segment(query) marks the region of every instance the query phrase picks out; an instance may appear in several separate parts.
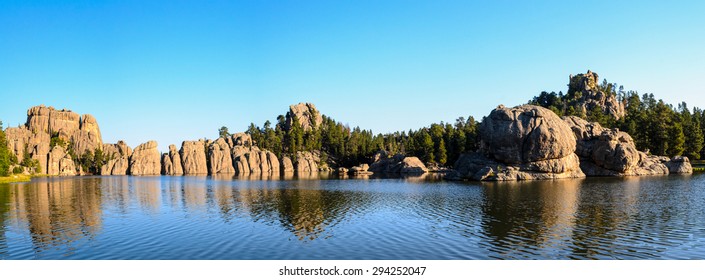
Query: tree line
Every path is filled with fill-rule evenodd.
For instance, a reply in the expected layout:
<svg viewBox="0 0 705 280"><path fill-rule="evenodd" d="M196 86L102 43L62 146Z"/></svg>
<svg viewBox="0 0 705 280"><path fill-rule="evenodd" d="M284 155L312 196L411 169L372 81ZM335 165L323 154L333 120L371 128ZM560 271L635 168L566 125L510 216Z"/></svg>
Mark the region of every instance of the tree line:
<svg viewBox="0 0 705 280"><path fill-rule="evenodd" d="M705 156L705 150L703 149L705 125L705 115L702 109L696 107L691 110L684 101L676 106L665 103L662 99L656 99L652 93L640 95L637 91L625 91L623 86L618 86L603 80L602 84L598 86L598 90L615 97L625 108L625 117L617 119L611 115L604 113L603 109L598 106L584 111L577 101L580 97L579 95L558 93L545 91L530 100L529 104L539 105L550 109L560 116L577 116L592 122L599 122L603 127L612 128L617 128L630 134L635 142L637 149L657 155L677 156L684 155L692 159L699 159Z"/></svg>
<svg viewBox="0 0 705 280"><path fill-rule="evenodd" d="M252 138L254 143L261 148L273 151L278 157L285 156L295 158L298 151L321 151L321 162L329 162L337 166L350 166L369 162L373 155L379 151L383 150L390 154L403 154L409 156L417 156L423 161L429 163L435 163L441 166L452 165L463 152L476 150L478 144L477 133L478 124L473 117L460 117L453 124L440 122L420 129L382 134L375 134L370 130L365 130L358 127L352 128L325 115L322 116L323 121L321 125L305 131L296 116L292 117L291 125L287 125L285 117L281 114L277 119L277 123L273 125L270 121L266 121L261 127L251 123L246 131ZM220 137L229 135L227 127L220 127L219 132Z"/></svg>

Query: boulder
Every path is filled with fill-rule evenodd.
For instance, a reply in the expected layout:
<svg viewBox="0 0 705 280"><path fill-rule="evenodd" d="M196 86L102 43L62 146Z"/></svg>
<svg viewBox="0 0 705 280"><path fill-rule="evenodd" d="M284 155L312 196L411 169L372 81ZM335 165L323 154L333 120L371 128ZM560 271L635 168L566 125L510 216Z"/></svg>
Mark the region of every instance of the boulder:
<svg viewBox="0 0 705 280"><path fill-rule="evenodd" d="M62 138L69 140L67 137L69 137L74 134L74 132L80 129L80 115L76 113L69 110L64 109L59 111L54 109L50 107L48 133L52 135L57 134Z"/></svg>
<svg viewBox="0 0 705 280"><path fill-rule="evenodd" d="M302 127L304 131L309 131L313 129L317 128L321 125L323 121L322 116L316 108L314 104L308 103L300 103L295 105L291 105L286 115L285 129L288 130L293 126L294 117Z"/></svg>
<svg viewBox="0 0 705 280"><path fill-rule="evenodd" d="M668 168L670 173L673 174L689 174L693 173L693 169L688 157L678 156L676 156L671 159L665 163Z"/></svg>
<svg viewBox="0 0 705 280"><path fill-rule="evenodd" d="M161 170L161 161L160 154L157 148L158 145L156 141L148 141L148 142L141 144L135 148L129 161L129 169L131 175L159 175Z"/></svg>
<svg viewBox="0 0 705 280"><path fill-rule="evenodd" d="M370 172L369 169L369 165L367 164L361 164L357 166L355 166L350 168L349 173L353 174L354 175L370 175L374 173L372 172ZM340 173L340 168L339 171Z"/></svg>
<svg viewBox="0 0 705 280"><path fill-rule="evenodd" d="M570 127L553 112L542 107L529 105L525 105L512 108L501 106L491 112L489 116L484 118L480 126L481 147L488 158L506 164L519 164L567 157L574 153L576 148L575 138Z"/></svg>
<svg viewBox="0 0 705 280"><path fill-rule="evenodd" d="M384 155L376 156L377 160L370 165L367 172L378 173L386 173L390 174L394 173L399 174L411 174L424 173L428 171L425 165L416 157L407 157L401 154L398 154L392 157L383 157L387 154L385 152Z"/></svg>
<svg viewBox="0 0 705 280"><path fill-rule="evenodd" d="M575 153L576 149L576 141L572 129L553 112L540 106L524 105L512 108L501 106L492 111L488 117L484 118L480 126L480 135L481 143L479 151L464 154L456 161L454 167L455 171L445 176L449 179L463 179L500 181L519 180L538 180L572 178L581 178L586 176L581 170L579 159Z"/></svg>
<svg viewBox="0 0 705 280"><path fill-rule="evenodd" d="M235 173L235 169L233 165L230 146L225 138L219 138L209 145L208 153L209 159L209 169L211 174L230 174Z"/></svg>
<svg viewBox="0 0 705 280"><path fill-rule="evenodd" d="M350 170L347 168L343 167L339 167L337 170L337 173L340 175L347 175Z"/></svg>
<svg viewBox="0 0 705 280"><path fill-rule="evenodd" d="M294 163L294 168L297 173L318 173L318 165L319 159L317 155L311 152L304 151L306 152L297 152L296 160Z"/></svg>
<svg viewBox="0 0 705 280"><path fill-rule="evenodd" d="M183 141L182 146L179 153L182 161L183 174L187 175L191 175L208 174L208 168L206 160L206 147L207 143L203 140L199 140L197 141Z"/></svg>

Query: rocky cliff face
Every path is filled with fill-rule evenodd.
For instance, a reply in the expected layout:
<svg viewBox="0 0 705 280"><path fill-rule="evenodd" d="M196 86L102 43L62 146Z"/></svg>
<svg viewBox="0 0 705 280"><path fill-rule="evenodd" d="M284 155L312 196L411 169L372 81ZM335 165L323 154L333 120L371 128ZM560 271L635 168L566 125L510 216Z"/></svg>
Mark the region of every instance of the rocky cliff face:
<svg viewBox="0 0 705 280"><path fill-rule="evenodd" d="M124 175L128 174L129 164L130 164L129 160L133 153L131 148L123 141L118 141L118 144L103 144L103 154L107 156L109 159L106 164L101 167L101 175Z"/></svg>
<svg viewBox="0 0 705 280"><path fill-rule="evenodd" d="M248 147L239 145L232 148L231 153L233 165L236 173L240 175L259 174L273 174L278 175L280 172L280 163L275 154L269 151L261 150L257 146Z"/></svg>
<svg viewBox="0 0 705 280"><path fill-rule="evenodd" d="M455 164L456 171L447 177L454 179L493 180L501 181L512 180L528 180L570 178L579 178L585 176L579 166L578 157L574 154L576 147L575 138L569 126L550 110L537 106L525 105L512 108L501 106L494 110L480 124L481 147L479 153L469 153L461 156Z"/></svg>
<svg viewBox="0 0 705 280"><path fill-rule="evenodd" d="M97 122L93 116L87 115L82 116L69 110L57 110L52 107L47 107L42 105L29 108L27 112L27 120L25 125L15 128L7 128L7 136L10 148L18 159L23 159L26 151L30 157L38 161L41 168L41 174L48 174L49 164L50 142L51 136L56 136L68 143L72 144L73 150L76 155L80 156L87 152L102 148L102 140Z"/></svg>
<svg viewBox="0 0 705 280"><path fill-rule="evenodd" d="M225 139L226 138L220 138L210 144L208 152L209 160L210 167L208 168L212 174L229 174L236 173L232 163L231 151L231 147Z"/></svg>
<svg viewBox="0 0 705 280"><path fill-rule="evenodd" d="M588 70L586 74L571 75L569 85L568 96L573 96L576 100L578 106L585 112L592 110L595 108L602 110L605 115L609 115L613 117L617 120L625 116L625 111L624 104L619 102L614 95L603 91L598 87L599 79L598 74Z"/></svg>
<svg viewBox="0 0 705 280"><path fill-rule="evenodd" d="M76 176L76 168L71 156L67 153L63 147L56 145L58 146L53 147L48 157L48 161L47 174L55 176Z"/></svg>
<svg viewBox="0 0 705 280"><path fill-rule="evenodd" d="M182 161L179 153L177 150L175 145L171 144L169 147L169 152L162 155L162 175L183 175Z"/></svg>
<svg viewBox="0 0 705 280"><path fill-rule="evenodd" d="M161 171L161 160L159 151L157 149L157 141L148 141L148 142L141 144L135 148L129 162L130 175L159 175Z"/></svg>
<svg viewBox="0 0 705 280"><path fill-rule="evenodd" d="M319 169L318 163L320 160L318 155L310 152L297 152L296 157L294 164L294 168L295 172L300 173L318 173Z"/></svg>
<svg viewBox="0 0 705 280"><path fill-rule="evenodd" d="M208 169L206 159L206 155L205 148L207 144L204 140L200 140L196 141L183 141L181 149L179 153L181 157L182 163L183 173L186 175L193 175L208 174Z"/></svg>
<svg viewBox="0 0 705 280"><path fill-rule="evenodd" d="M299 123L303 127L304 131L313 130L311 129L317 128L321 125L323 121L322 116L313 104L309 103L300 103L295 105L291 105L289 111L286 115L286 126L287 130L291 128L295 116Z"/></svg>
<svg viewBox="0 0 705 280"><path fill-rule="evenodd" d="M633 140L629 134L615 129L604 129L599 123L589 122L574 116L562 118L571 128L576 137L577 145L576 153L580 158L580 167L587 176L625 176L648 175L663 175L671 173L670 168L677 173L692 173L692 168L687 158L677 157L672 160L666 157L653 156L637 150Z"/></svg>

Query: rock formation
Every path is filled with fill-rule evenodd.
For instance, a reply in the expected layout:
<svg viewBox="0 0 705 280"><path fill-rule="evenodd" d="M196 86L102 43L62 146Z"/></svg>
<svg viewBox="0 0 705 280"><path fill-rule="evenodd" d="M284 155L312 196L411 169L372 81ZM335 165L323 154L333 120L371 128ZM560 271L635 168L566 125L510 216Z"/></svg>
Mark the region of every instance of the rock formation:
<svg viewBox="0 0 705 280"><path fill-rule="evenodd" d="M689 174L693 173L693 169L688 158L689 157L677 156L671 159L665 163L668 168L670 173L673 174Z"/></svg>
<svg viewBox="0 0 705 280"><path fill-rule="evenodd" d="M354 175L370 175L374 173L372 172L370 172L369 169L369 165L367 164L360 164L360 165L350 168L349 173L353 174Z"/></svg>
<svg viewBox="0 0 705 280"><path fill-rule="evenodd" d="M74 144L74 150L77 155L81 155L88 151L92 152L102 147L102 139L98 125L96 119L92 115L86 114L80 118L80 126L78 130L73 131L70 141Z"/></svg>
<svg viewBox="0 0 705 280"><path fill-rule="evenodd" d="M179 153L177 150L175 145L171 144L169 147L169 152L162 155L162 175L183 175L182 161Z"/></svg>
<svg viewBox="0 0 705 280"><path fill-rule="evenodd" d="M606 129L601 127L600 124L588 122L578 117L572 116L564 117L564 121L570 126L576 138L577 144L576 154L580 157L580 166L584 173L589 176L619 176L652 175L669 174L669 168L663 163L671 160L663 157L648 155L637 150L633 140L629 134L620 131L616 129Z"/></svg>
<svg viewBox="0 0 705 280"><path fill-rule="evenodd" d="M261 150L257 147L252 145L252 141L249 135L242 133L232 134L232 143L236 145L231 148L230 153L235 173L240 175L259 174L274 174L278 175L280 172L280 162L274 153L266 150Z"/></svg>
<svg viewBox="0 0 705 280"><path fill-rule="evenodd" d="M291 105L289 111L286 115L286 129L289 130L293 124L294 116L305 132L306 131L311 130L317 128L321 125L323 121L322 116L313 104L309 103L300 103L295 105Z"/></svg>
<svg viewBox="0 0 705 280"><path fill-rule="evenodd" d="M60 176L76 176L76 168L74 163L71 157L65 150L62 146L56 146L53 147L48 157L47 175Z"/></svg>
<svg viewBox="0 0 705 280"><path fill-rule="evenodd" d="M318 165L319 159L318 155L311 152L297 152L296 157L294 164L294 169L296 173L317 173L319 170Z"/></svg>
<svg viewBox="0 0 705 280"><path fill-rule="evenodd" d="M624 104L619 102L613 94L603 91L598 87L599 79L597 73L589 71L585 74L579 74L574 76L570 75L569 89L567 95L570 98L575 100L576 104L585 113L596 108L601 109L605 115L613 116L617 120L625 116L625 109Z"/></svg>
<svg viewBox="0 0 705 280"><path fill-rule="evenodd" d="M141 144L135 148L130 159L129 169L131 175L159 175L161 170L161 160L159 151L157 149L157 141L148 141L148 142Z"/></svg>
<svg viewBox="0 0 705 280"><path fill-rule="evenodd" d="M215 141L209 145L208 153L209 159L209 169L211 174L228 174L235 173L235 170L233 166L231 154L231 149L228 143L225 138L219 138Z"/></svg>
<svg viewBox="0 0 705 280"><path fill-rule="evenodd" d="M73 152L78 156L82 155L87 151L94 151L102 148L102 141L99 128L96 119L90 115L81 116L69 110L57 110L52 107L47 107L42 105L29 108L27 112L27 120L24 125L16 128L7 128L7 135L9 146L12 151L19 160L23 159L26 151L32 159L39 161L42 174L49 174L49 161L50 145L52 136L58 137L66 143L70 143L73 148ZM54 167L59 168L54 166L51 173L56 173ZM56 159L56 154L52 159Z"/></svg>
<svg viewBox="0 0 705 280"><path fill-rule="evenodd" d="M550 110L537 106L525 105L512 108L500 106L494 110L480 124L481 147L479 153L470 153L462 155L455 163L455 171L446 177L453 179L494 180L504 181L509 180L534 180L585 177L579 166L579 158L574 154L576 147L575 138L569 126Z"/></svg>
<svg viewBox="0 0 705 280"><path fill-rule="evenodd" d="M281 172L286 174L287 173L292 173L295 171L294 166L292 161L289 157L283 156L281 162Z"/></svg>
<svg viewBox="0 0 705 280"><path fill-rule="evenodd" d="M132 149L123 141L118 141L118 144L103 144L103 154L108 157L109 161L101 167L101 175L127 175L130 163L129 160L132 155Z"/></svg>
<svg viewBox="0 0 705 280"><path fill-rule="evenodd" d="M424 164L416 157L406 157L402 154L398 154L392 157L389 157L386 152L378 152L374 157L375 161L370 165L368 171L373 173L402 174L418 174L428 172L428 170Z"/></svg>
<svg viewBox="0 0 705 280"><path fill-rule="evenodd" d="M179 153L182 161L183 174L188 175L197 175L208 174L208 168L206 160L206 147L207 143L203 140L196 141L183 141L181 149Z"/></svg>

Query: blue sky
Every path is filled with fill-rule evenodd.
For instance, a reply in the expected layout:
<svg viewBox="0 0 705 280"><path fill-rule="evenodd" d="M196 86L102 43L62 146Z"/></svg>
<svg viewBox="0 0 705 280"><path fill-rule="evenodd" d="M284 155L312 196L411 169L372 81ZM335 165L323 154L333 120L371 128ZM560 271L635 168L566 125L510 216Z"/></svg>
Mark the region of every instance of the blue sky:
<svg viewBox="0 0 705 280"><path fill-rule="evenodd" d="M4 1L0 2L0 119L8 126L25 122L27 107L43 104L94 115L98 119L105 143L124 139L131 147L151 139L159 141L162 151L171 143L179 145L182 140L216 137L219 126L228 126L232 132L245 130L250 121L259 125L286 112L289 104L312 102L325 114L350 125L370 129L377 133L414 129L441 121L452 121L461 116L482 117L499 104L519 105L543 90L566 90L568 75L593 70L608 80L643 93L650 92L670 103L685 101L691 106L705 107L705 16L705 1L680 1L674 4L661 1L463 1Z"/></svg>

